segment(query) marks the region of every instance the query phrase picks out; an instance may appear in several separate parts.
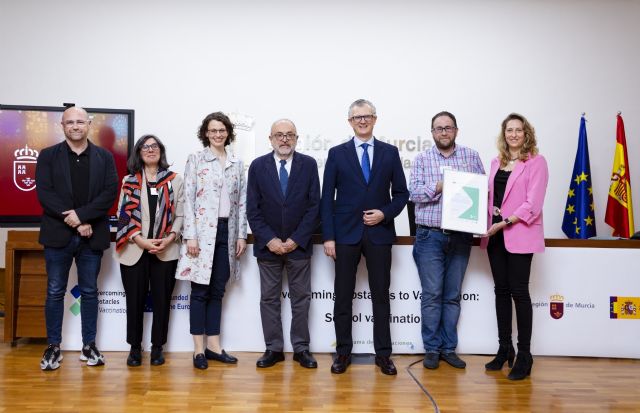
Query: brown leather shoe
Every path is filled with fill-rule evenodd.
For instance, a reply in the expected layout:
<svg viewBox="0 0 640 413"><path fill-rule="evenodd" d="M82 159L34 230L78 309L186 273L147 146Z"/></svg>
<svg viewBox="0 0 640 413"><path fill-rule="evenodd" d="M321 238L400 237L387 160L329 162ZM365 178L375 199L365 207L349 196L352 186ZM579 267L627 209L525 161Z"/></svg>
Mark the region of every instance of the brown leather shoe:
<svg viewBox="0 0 640 413"><path fill-rule="evenodd" d="M351 354L346 355L342 355L338 354L335 359L331 367L331 372L335 374L341 374L345 372L347 368L351 363Z"/></svg>
<svg viewBox="0 0 640 413"><path fill-rule="evenodd" d="M381 370L383 374L390 375L396 375L397 371L395 366L393 362L389 356L375 356L375 363Z"/></svg>

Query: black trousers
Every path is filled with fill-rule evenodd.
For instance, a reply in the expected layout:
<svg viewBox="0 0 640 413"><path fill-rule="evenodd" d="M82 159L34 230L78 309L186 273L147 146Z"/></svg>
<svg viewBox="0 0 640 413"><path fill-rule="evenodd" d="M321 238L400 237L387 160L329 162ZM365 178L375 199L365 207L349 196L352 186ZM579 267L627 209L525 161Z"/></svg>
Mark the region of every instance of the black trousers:
<svg viewBox="0 0 640 413"><path fill-rule="evenodd" d="M137 263L131 266L120 265L122 281L126 295L127 319L127 343L133 346L141 346L143 331L143 325L145 305L149 289L151 291L153 315L151 338L152 345L157 347L165 344L167 340L171 298L176 281L175 274L178 260L168 261L161 261L156 256L145 251Z"/></svg>
<svg viewBox="0 0 640 413"><path fill-rule="evenodd" d="M336 244L335 278L334 289L335 293L334 314L334 322L336 337L336 352L341 355L347 355L351 353L353 345L352 332L352 302L355 289L357 268L362 255L365 257L369 284L372 297L373 321L373 334L374 348L377 355L382 356L391 356L392 347L389 320L390 316L390 301L389 297L391 258L391 245L375 245L369 240L366 229L363 238L357 245Z"/></svg>
<svg viewBox="0 0 640 413"><path fill-rule="evenodd" d="M210 280L208 285L191 282L190 311L190 333L193 335L199 335L216 336L220 334L222 303L225 292L226 285L230 277L230 269L228 239L228 222L225 220L218 220L218 224Z"/></svg>
<svg viewBox="0 0 640 413"><path fill-rule="evenodd" d="M488 255L494 281L495 301L499 340L500 345L510 345L512 337L512 299L515 304L518 334L517 350L529 352L532 332L532 308L529 287L530 271L533 254L518 254L508 252L505 247L503 232L501 231L491 237L488 246Z"/></svg>

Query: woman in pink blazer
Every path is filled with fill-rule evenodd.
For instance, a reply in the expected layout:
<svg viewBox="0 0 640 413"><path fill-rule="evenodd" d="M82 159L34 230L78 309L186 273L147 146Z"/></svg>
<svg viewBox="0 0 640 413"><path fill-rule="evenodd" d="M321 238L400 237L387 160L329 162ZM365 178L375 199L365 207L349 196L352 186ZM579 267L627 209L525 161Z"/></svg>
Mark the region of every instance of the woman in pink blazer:
<svg viewBox="0 0 640 413"><path fill-rule="evenodd" d="M532 324L532 310L528 284L533 253L544 252L544 242L542 210L548 179L547 164L543 156L538 154L534 129L524 116L512 112L503 122L497 144L500 155L492 160L489 178L489 205L488 210L490 226L480 245L487 250L495 286L496 307L499 341L499 350L494 359L485 365L487 370L500 370L506 360L512 369L507 377L511 380L521 380L529 375L533 362L530 347ZM518 354L514 365L515 352L512 343L512 299L515 304L518 334Z"/></svg>

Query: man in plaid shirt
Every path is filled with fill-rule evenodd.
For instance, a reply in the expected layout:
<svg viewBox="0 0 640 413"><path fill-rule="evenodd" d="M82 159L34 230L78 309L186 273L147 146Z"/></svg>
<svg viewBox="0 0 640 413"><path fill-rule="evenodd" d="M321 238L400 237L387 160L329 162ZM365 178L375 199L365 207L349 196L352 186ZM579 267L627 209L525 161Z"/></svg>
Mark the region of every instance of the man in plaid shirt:
<svg viewBox="0 0 640 413"><path fill-rule="evenodd" d="M440 358L456 368L466 368L466 363L457 356L455 352L457 345L457 327L460 311L461 287L468 262L473 238L472 234L441 229L443 170L448 169L481 174L486 174L477 151L455 144L458 129L455 115L445 111L437 114L432 118L431 129L435 146L418 155L414 162L409 184L410 198L415 204L416 237L413 252L422 287L421 309L422 317L422 336L426 354L423 362L424 368L437 369Z"/></svg>

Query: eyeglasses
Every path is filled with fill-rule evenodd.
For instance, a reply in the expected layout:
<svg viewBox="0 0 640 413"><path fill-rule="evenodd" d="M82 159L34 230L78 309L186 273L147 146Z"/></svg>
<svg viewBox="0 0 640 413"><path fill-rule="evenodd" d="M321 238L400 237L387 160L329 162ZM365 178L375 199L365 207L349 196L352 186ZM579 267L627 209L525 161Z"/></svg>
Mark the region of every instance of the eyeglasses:
<svg viewBox="0 0 640 413"><path fill-rule="evenodd" d="M220 134L218 135L223 135L228 133L226 129L208 129L207 132L213 135Z"/></svg>
<svg viewBox="0 0 640 413"><path fill-rule="evenodd" d="M437 133L437 134L441 134L443 131L447 133L450 133L458 129L456 128L458 127L447 126L445 127L440 127L432 128L431 131Z"/></svg>
<svg viewBox="0 0 640 413"><path fill-rule="evenodd" d="M358 123L362 121L369 122L373 120L376 116L374 115L361 115L357 116L353 116L348 120Z"/></svg>
<svg viewBox="0 0 640 413"><path fill-rule="evenodd" d="M291 141L295 140L298 136L296 134L292 133L282 134L284 133L277 133L272 135L271 136L271 137L281 141Z"/></svg>
<svg viewBox="0 0 640 413"><path fill-rule="evenodd" d="M156 143L152 143L154 144L145 144L141 146L141 150L145 152L154 151L159 149L159 145Z"/></svg>
<svg viewBox="0 0 640 413"><path fill-rule="evenodd" d="M76 125L80 126L84 126L88 124L90 122L87 120L67 120L63 122L63 125L66 127L70 127Z"/></svg>

